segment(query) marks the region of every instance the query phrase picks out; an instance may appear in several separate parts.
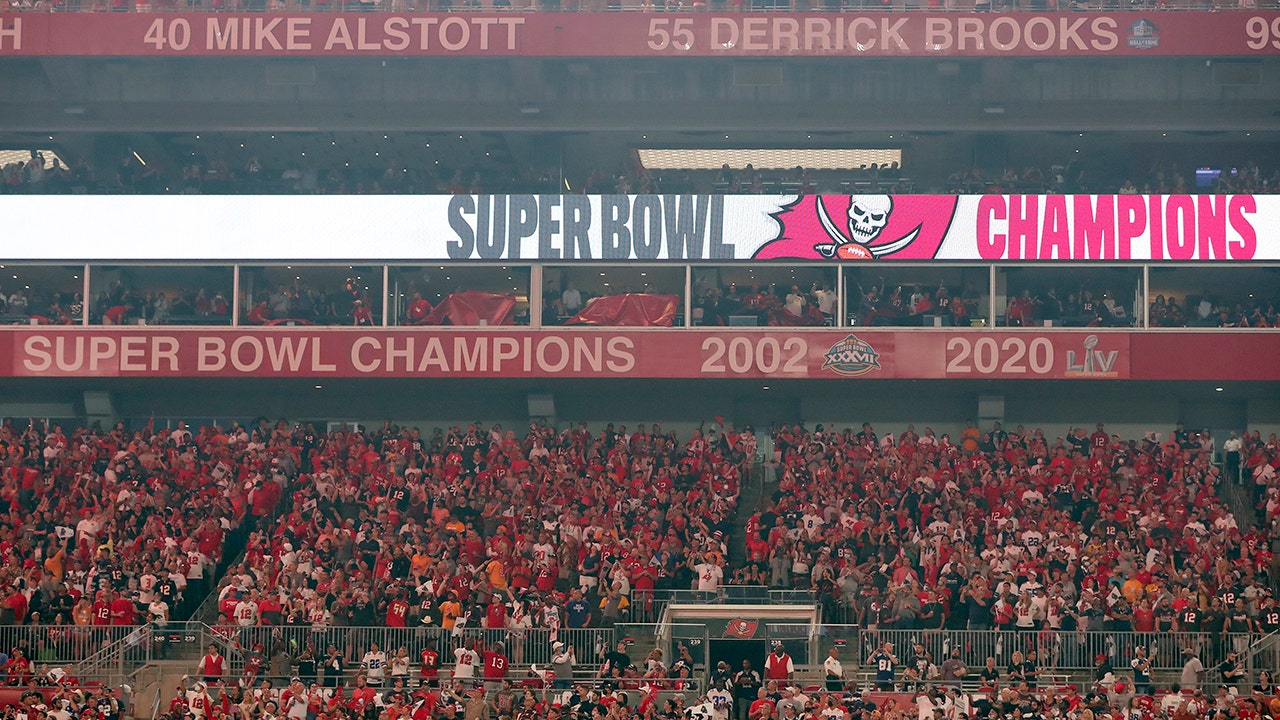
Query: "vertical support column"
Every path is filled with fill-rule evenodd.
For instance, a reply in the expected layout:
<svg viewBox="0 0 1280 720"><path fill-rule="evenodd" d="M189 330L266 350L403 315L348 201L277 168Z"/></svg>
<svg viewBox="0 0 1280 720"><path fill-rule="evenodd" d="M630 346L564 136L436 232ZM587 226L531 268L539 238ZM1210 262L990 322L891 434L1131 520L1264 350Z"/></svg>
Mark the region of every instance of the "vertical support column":
<svg viewBox="0 0 1280 720"><path fill-rule="evenodd" d="M90 290L90 265L86 263L83 267L82 274L82 313L81 324L87 327L90 323L90 311L91 307Z"/></svg>
<svg viewBox="0 0 1280 720"><path fill-rule="evenodd" d="M382 319L381 323L383 327L389 326L390 301L391 297L390 292L389 280L390 276L389 271L389 265L383 264L383 271L382 294L383 295L382 314Z"/></svg>
<svg viewBox="0 0 1280 720"><path fill-rule="evenodd" d="M692 327L692 265L685 264L684 299L684 327Z"/></svg>
<svg viewBox="0 0 1280 720"><path fill-rule="evenodd" d="M1150 279L1150 265L1144 263L1143 268L1142 293L1141 303L1142 311L1142 327L1146 328L1150 328L1150 300L1151 296Z"/></svg>
<svg viewBox="0 0 1280 720"><path fill-rule="evenodd" d="M232 326L237 326L240 324L241 310L241 266L237 263L233 268L233 286L232 291L233 295L232 304Z"/></svg>
<svg viewBox="0 0 1280 720"><path fill-rule="evenodd" d="M842 263L835 266L837 271L836 280L837 308L835 326L841 328L846 326L848 313L845 302L846 295L845 288L845 267Z"/></svg>
<svg viewBox="0 0 1280 720"><path fill-rule="evenodd" d="M997 266L993 264L989 266L989 290L988 313L989 317L988 326L994 328L996 325L996 299L997 277Z"/></svg>
<svg viewBox="0 0 1280 720"><path fill-rule="evenodd" d="M543 264L536 263L531 266L528 294L530 318L530 327L539 330L542 326L544 274Z"/></svg>

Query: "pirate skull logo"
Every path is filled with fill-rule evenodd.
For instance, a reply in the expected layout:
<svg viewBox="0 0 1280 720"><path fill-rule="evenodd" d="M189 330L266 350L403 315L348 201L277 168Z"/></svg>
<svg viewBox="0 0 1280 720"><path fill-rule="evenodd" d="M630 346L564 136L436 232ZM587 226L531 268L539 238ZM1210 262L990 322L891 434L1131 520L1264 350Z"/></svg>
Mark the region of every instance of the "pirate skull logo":
<svg viewBox="0 0 1280 720"><path fill-rule="evenodd" d="M848 213L848 226L851 238L856 241L865 244L875 239L886 226L893 207L893 199L887 195L852 195Z"/></svg>
<svg viewBox="0 0 1280 720"><path fill-rule="evenodd" d="M833 242L814 245L814 249L825 257L855 260L868 260L897 252L911 243L919 233L918 229L893 242L872 247L870 243L877 239L888 223L893 209L893 200L890 195L851 195L847 213L847 236L832 220L820 197L816 201L817 212L823 229Z"/></svg>

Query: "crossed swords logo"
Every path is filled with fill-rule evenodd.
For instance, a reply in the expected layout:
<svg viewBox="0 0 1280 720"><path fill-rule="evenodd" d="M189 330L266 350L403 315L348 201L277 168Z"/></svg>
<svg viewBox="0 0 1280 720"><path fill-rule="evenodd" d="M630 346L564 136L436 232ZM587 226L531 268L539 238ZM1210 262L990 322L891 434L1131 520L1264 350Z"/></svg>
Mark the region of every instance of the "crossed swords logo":
<svg viewBox="0 0 1280 720"><path fill-rule="evenodd" d="M821 197L816 198L817 213L823 229L834 242L814 245L814 249L825 258L835 258L851 260L869 260L898 252L913 242L919 233L918 227L904 237L892 242L875 246L870 245L880 234L886 225L893 208L893 197L886 195L852 195L848 211L848 236L837 226L828 213Z"/></svg>

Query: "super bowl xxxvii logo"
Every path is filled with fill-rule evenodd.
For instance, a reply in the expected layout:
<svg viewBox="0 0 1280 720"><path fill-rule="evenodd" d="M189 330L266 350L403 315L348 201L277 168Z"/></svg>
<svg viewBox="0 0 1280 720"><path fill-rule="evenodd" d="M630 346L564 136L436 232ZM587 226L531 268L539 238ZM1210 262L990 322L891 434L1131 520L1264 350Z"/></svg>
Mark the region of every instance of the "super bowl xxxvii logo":
<svg viewBox="0 0 1280 720"><path fill-rule="evenodd" d="M860 339L856 335L850 334L844 339L832 346L825 355L822 369L831 371L839 375L849 377L861 376L881 368L879 361L880 354L868 343Z"/></svg>

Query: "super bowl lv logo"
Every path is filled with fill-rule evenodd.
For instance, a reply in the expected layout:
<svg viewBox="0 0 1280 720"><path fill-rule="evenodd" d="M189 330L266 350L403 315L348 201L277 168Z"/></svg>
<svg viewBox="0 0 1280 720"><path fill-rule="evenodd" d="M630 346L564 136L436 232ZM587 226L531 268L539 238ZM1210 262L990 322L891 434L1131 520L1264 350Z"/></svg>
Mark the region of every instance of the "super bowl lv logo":
<svg viewBox="0 0 1280 720"><path fill-rule="evenodd" d="M753 257L757 259L793 258L802 259L829 259L845 261L864 261L891 257L895 259L932 259L944 240L955 213L958 198L945 196L863 194L843 196L803 196L773 216L779 223L779 237L761 246Z"/></svg>

